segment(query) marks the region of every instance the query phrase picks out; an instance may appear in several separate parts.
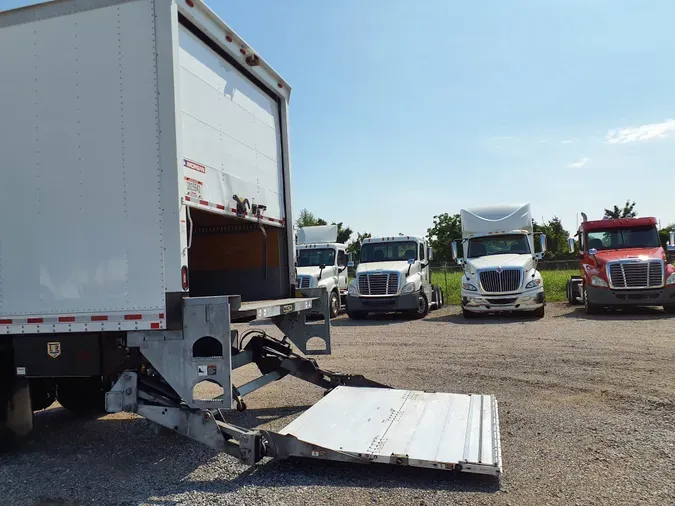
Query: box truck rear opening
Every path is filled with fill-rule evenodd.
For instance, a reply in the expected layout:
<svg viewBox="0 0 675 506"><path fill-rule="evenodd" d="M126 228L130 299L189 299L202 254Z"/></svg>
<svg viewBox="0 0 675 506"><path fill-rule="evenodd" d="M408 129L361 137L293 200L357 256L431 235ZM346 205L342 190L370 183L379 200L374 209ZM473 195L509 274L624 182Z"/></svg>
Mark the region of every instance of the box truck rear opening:
<svg viewBox="0 0 675 506"><path fill-rule="evenodd" d="M0 262L0 445L6 445L31 431L33 410L45 407L55 399L73 410L130 411L251 464L265 457L299 456L356 462L383 462L499 475L501 471L497 401L491 396L399 391L361 377L327 371L298 353L331 353L328 293L324 288L297 288L295 282L288 132L289 87L274 70L200 0L63 0L0 13L0 109L13 123L0 137L5 169L0 190L0 238ZM245 396L290 374L331 392L280 433L239 427L225 421L222 410L246 409ZM240 336L232 321L270 318L286 337L279 340L252 329ZM253 362L262 375L246 384L234 385L231 371ZM221 396L203 398L198 387L204 382L219 385ZM322 321L307 323L307 314L322 314ZM372 439L386 440L387 446L373 448ZM417 439L409 437L418 427L426 427ZM329 423L342 431L325 431ZM384 421L378 413L392 412ZM316 339L322 348L310 349Z"/></svg>

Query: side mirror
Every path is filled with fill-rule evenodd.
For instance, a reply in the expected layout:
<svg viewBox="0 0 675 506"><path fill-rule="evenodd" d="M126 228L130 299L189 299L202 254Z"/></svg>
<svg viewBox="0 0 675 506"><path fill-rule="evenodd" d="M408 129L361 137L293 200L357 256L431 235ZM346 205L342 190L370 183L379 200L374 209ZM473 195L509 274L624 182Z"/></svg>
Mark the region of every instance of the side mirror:
<svg viewBox="0 0 675 506"><path fill-rule="evenodd" d="M596 248L591 248L590 250L589 248L588 254L592 256L596 255L598 251L597 250Z"/></svg>
<svg viewBox="0 0 675 506"><path fill-rule="evenodd" d="M320 264L319 266L320 270L324 270L326 267L326 265L324 264Z"/></svg>
<svg viewBox="0 0 675 506"><path fill-rule="evenodd" d="M669 234L669 243L667 247L668 252L675 253L675 231L670 231Z"/></svg>
<svg viewBox="0 0 675 506"><path fill-rule="evenodd" d="M352 268L356 265L355 264L354 261L350 260L349 260L347 264L347 267Z"/></svg>
<svg viewBox="0 0 675 506"><path fill-rule="evenodd" d="M428 252L427 254L428 260L433 260L433 249L432 247L428 247Z"/></svg>
<svg viewBox="0 0 675 506"><path fill-rule="evenodd" d="M546 252L547 250L547 238L545 234L541 234L539 237L540 243L540 249L542 254Z"/></svg>
<svg viewBox="0 0 675 506"><path fill-rule="evenodd" d="M415 259L413 258L409 258L407 261L408 264L411 265L415 263Z"/></svg>
<svg viewBox="0 0 675 506"><path fill-rule="evenodd" d="M570 237L569 239L568 237L568 249L569 253L573 254L575 251L575 242L574 238Z"/></svg>
<svg viewBox="0 0 675 506"><path fill-rule="evenodd" d="M458 255L458 250L457 243L458 242L454 241L451 244L452 257L456 262L456 263L461 265L463 263L463 259L459 258Z"/></svg>

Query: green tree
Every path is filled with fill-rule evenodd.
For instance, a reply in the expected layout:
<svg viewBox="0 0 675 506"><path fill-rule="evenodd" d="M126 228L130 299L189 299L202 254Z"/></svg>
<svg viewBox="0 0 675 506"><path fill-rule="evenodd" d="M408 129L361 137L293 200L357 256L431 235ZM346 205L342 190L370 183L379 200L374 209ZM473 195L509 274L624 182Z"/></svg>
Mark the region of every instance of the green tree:
<svg viewBox="0 0 675 506"><path fill-rule="evenodd" d="M619 206L614 205L612 209L605 209L605 214L604 219L611 219L632 218L636 217L637 213L635 209L635 201L631 202L628 199L621 209Z"/></svg>
<svg viewBox="0 0 675 506"><path fill-rule="evenodd" d="M660 242L665 250L669 241L669 235L670 231L675 231L675 223L672 223L667 226L663 228L659 231Z"/></svg>
<svg viewBox="0 0 675 506"><path fill-rule="evenodd" d="M461 227L460 214L451 215L447 213L433 216L433 226L426 231L430 246L434 249L434 263L449 263L453 261L451 247L451 243L454 239L461 238Z"/></svg>
<svg viewBox="0 0 675 506"><path fill-rule="evenodd" d="M550 221L540 224L533 220L533 228L535 232L543 232L547 237L547 253L544 255L549 258L560 258L568 255L568 250L567 241L569 237L568 231L564 229L560 220L556 215Z"/></svg>
<svg viewBox="0 0 675 506"><path fill-rule="evenodd" d="M342 222L337 223L333 221L332 225L337 225L338 230L337 235L337 242L339 243L346 244L349 240L353 233L352 229L348 227L344 227Z"/></svg>
<svg viewBox="0 0 675 506"><path fill-rule="evenodd" d="M299 227L315 226L320 225L327 225L326 221L316 216L307 209L303 209L300 213L299 217L296 221L296 225Z"/></svg>
<svg viewBox="0 0 675 506"><path fill-rule="evenodd" d="M347 247L347 252L352 253L356 262L360 258L361 246L364 239L370 238L373 236L369 233L363 232L365 233L357 233L356 239L351 242Z"/></svg>

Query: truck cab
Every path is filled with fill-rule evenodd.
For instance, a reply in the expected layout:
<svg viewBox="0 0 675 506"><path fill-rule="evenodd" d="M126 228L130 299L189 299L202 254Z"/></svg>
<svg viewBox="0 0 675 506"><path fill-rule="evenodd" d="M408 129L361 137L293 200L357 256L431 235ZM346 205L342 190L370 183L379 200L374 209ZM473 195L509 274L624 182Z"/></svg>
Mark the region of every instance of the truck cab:
<svg viewBox="0 0 675 506"><path fill-rule="evenodd" d="M577 244L580 275L572 277L567 284L567 297L570 304L583 303L588 314L598 313L606 308L617 308L635 306L662 306L667 313L675 313L675 267L669 261L669 257L675 249L675 241L672 232L666 251L662 246L659 237L656 218L650 217L616 219L588 220L582 212L584 218L574 238L569 238L569 251L574 254Z"/></svg>
<svg viewBox="0 0 675 506"><path fill-rule="evenodd" d="M463 315L466 319L475 317L480 313L515 311L529 311L542 318L545 311L545 296L543 279L537 268L537 261L541 259L546 249L546 235L534 233L529 204L514 206L494 206L461 210L462 238L452 242L453 258L464 268L461 280L461 292ZM534 235L539 235L540 251L536 253ZM465 256L459 257L457 243L462 245Z"/></svg>
<svg viewBox="0 0 675 506"><path fill-rule="evenodd" d="M337 316L344 305L347 293L348 273L348 257L345 244L336 242L338 230L336 225L301 227L297 230L296 249L297 287L303 289L325 287L329 295L331 319Z"/></svg>
<svg viewBox="0 0 675 506"><path fill-rule="evenodd" d="M359 264L356 270L356 277L349 285L347 301L347 312L349 317L356 320L364 318L370 313L384 313L391 312L408 313L418 318L424 317L431 308L441 307L443 303L443 295L439 287L432 285L429 265L434 253L425 239L412 236L398 236L365 239L362 244Z"/></svg>

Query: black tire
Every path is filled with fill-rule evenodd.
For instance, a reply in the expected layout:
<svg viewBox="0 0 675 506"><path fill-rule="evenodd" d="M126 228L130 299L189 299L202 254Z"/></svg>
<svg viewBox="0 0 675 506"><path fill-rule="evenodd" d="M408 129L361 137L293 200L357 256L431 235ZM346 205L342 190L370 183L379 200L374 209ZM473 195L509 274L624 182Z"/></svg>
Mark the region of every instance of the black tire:
<svg viewBox="0 0 675 506"><path fill-rule="evenodd" d="M462 308L462 311L464 319L473 319L477 318L478 315L475 313L470 311L465 308Z"/></svg>
<svg viewBox="0 0 675 506"><path fill-rule="evenodd" d="M435 310L439 308L440 306L440 299L438 289L439 288L434 285L432 285L432 298L433 308L430 307L430 310Z"/></svg>
<svg viewBox="0 0 675 506"><path fill-rule="evenodd" d="M441 287L438 287L439 296L440 300L440 306L438 307L442 308L443 307L445 302L444 299L444 295L443 291Z"/></svg>
<svg viewBox="0 0 675 506"><path fill-rule="evenodd" d="M347 314L350 319L355 320L363 320L367 317L368 313L363 311L351 311L347 310Z"/></svg>
<svg viewBox="0 0 675 506"><path fill-rule="evenodd" d="M566 284L566 294L568 302L570 305L574 305L575 301L572 295L572 281L568 280Z"/></svg>
<svg viewBox="0 0 675 506"><path fill-rule="evenodd" d="M542 306L534 311L533 310L533 315L537 318L543 318L545 315L545 306Z"/></svg>
<svg viewBox="0 0 675 506"><path fill-rule="evenodd" d="M584 306L586 314L591 315L599 314L601 312L601 308L598 306L589 302L587 294L587 290L584 285L583 292L583 296Z"/></svg>
<svg viewBox="0 0 675 506"><path fill-rule="evenodd" d="M418 305L417 309L413 310L412 314L414 319L421 319L428 315L430 309L430 305L428 300L426 296L421 290L418 299Z"/></svg>
<svg viewBox="0 0 675 506"><path fill-rule="evenodd" d="M671 305L665 305L663 306L665 314L675 314L675 304Z"/></svg>
<svg viewBox="0 0 675 506"><path fill-rule="evenodd" d="M59 381L57 388L57 400L62 407L77 414L84 415L105 413L105 394L101 379L97 377L95 378L65 378Z"/></svg>
<svg viewBox="0 0 675 506"><path fill-rule="evenodd" d="M331 320L339 315L340 307L340 299L339 295L337 291L332 291L329 299L330 315Z"/></svg>

